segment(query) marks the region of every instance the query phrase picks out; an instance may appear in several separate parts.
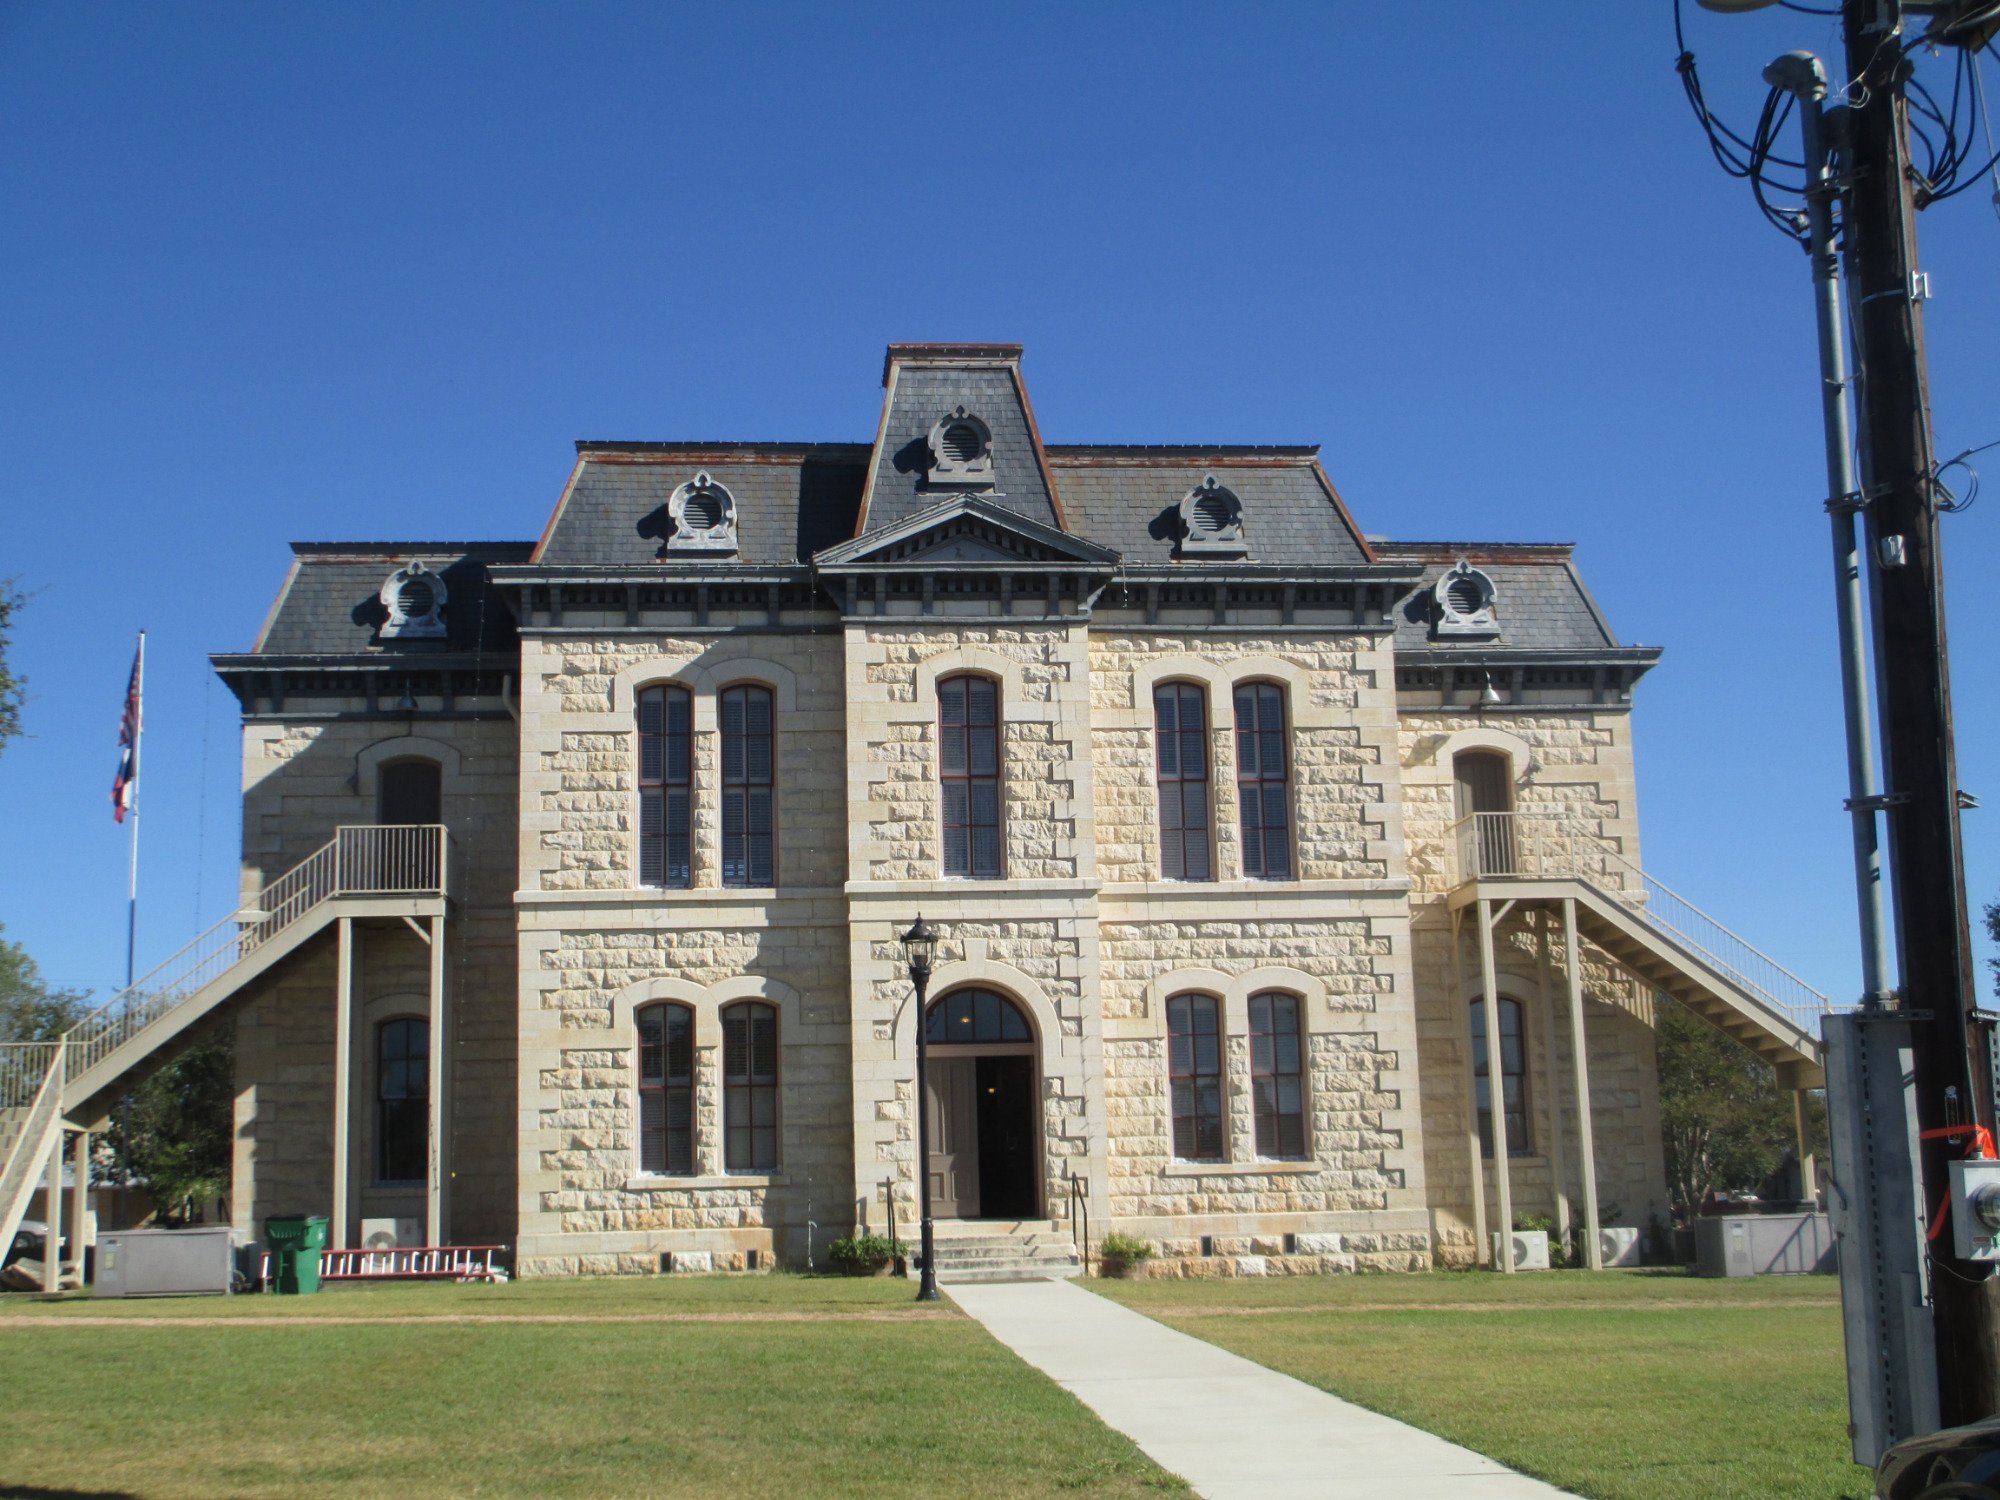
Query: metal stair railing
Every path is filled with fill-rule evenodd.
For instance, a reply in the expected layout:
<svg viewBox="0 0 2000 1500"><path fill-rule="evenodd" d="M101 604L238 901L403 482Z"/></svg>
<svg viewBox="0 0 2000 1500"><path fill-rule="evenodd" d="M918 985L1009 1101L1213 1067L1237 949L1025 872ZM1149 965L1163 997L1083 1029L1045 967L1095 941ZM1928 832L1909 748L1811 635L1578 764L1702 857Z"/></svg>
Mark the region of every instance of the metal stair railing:
<svg viewBox="0 0 2000 1500"><path fill-rule="evenodd" d="M1838 1008L1823 994L1614 849L1602 837L1572 820L1553 815L1512 812L1481 812L1460 820L1451 831L1459 881L1553 878L1579 879L1616 899L1640 921L1664 935L1816 1038L1820 1017Z"/></svg>
<svg viewBox="0 0 2000 1500"><path fill-rule="evenodd" d="M61 1110L64 1043L10 1044L0 1049L0 1074L12 1087L34 1078L34 1088L21 1103L9 1107L19 1111L19 1133L10 1140L0 1161L0 1252L10 1244L45 1162L45 1153L36 1148Z"/></svg>
<svg viewBox="0 0 2000 1500"><path fill-rule="evenodd" d="M217 923L75 1024L66 1034L65 1080L77 1079L147 1027L166 1016L333 897L444 895L448 870L448 834L442 825L356 825L337 828L333 839L263 889L252 904ZM7 1075L0 1071L0 1108L12 1103Z"/></svg>

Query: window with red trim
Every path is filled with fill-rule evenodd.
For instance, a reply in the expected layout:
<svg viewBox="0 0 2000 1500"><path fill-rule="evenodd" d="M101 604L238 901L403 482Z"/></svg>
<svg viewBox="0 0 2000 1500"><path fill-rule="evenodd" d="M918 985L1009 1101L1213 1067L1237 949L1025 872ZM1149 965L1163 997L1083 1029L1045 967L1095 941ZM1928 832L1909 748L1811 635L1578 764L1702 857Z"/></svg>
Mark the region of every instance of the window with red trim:
<svg viewBox="0 0 2000 1500"><path fill-rule="evenodd" d="M999 685L988 677L961 674L938 683L940 719L940 772L942 796L942 873L948 877L998 879L1002 873L1000 822Z"/></svg>

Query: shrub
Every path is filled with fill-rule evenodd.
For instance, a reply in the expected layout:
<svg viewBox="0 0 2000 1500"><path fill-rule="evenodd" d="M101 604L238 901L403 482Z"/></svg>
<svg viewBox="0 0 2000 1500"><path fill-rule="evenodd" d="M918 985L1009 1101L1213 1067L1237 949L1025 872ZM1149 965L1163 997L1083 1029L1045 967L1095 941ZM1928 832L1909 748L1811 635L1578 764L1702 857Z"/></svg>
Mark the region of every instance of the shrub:
<svg viewBox="0 0 2000 1500"><path fill-rule="evenodd" d="M888 1239L881 1235L842 1236L828 1245L829 1264L839 1273L849 1275L874 1275L891 1262L894 1253Z"/></svg>
<svg viewBox="0 0 2000 1500"><path fill-rule="evenodd" d="M1129 1268L1149 1258L1153 1250L1150 1242L1118 1233L1107 1234L1098 1247L1099 1274L1121 1278Z"/></svg>

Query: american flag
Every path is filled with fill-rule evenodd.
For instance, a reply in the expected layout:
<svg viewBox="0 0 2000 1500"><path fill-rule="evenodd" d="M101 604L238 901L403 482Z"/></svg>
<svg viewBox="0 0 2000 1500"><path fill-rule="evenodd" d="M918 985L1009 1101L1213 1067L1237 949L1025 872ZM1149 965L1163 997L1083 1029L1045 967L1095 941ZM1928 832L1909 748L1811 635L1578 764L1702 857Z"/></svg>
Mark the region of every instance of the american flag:
<svg viewBox="0 0 2000 1500"><path fill-rule="evenodd" d="M123 710L119 740L119 762L111 793L115 821L122 823L131 805L136 787L141 719L142 644L135 657Z"/></svg>

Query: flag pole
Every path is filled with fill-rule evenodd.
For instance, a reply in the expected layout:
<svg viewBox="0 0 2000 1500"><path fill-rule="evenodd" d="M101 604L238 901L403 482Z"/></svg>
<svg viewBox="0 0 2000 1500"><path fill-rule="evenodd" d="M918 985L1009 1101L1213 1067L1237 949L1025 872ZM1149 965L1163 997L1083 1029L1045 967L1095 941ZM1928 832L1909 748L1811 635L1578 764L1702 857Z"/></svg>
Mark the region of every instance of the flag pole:
<svg viewBox="0 0 2000 1500"><path fill-rule="evenodd" d="M129 991L135 979L137 877L139 841L139 787L135 777L131 795L131 821L130 864L128 886L128 943L126 987ZM134 727L133 750L133 764L144 766L139 753L143 732L143 689L145 634L143 629L139 632L135 682L135 689L140 707Z"/></svg>

